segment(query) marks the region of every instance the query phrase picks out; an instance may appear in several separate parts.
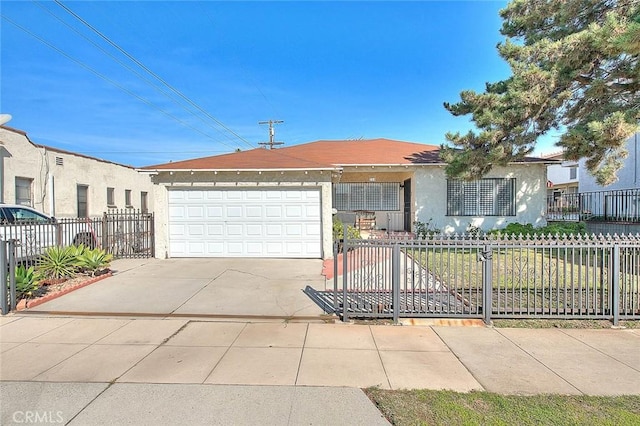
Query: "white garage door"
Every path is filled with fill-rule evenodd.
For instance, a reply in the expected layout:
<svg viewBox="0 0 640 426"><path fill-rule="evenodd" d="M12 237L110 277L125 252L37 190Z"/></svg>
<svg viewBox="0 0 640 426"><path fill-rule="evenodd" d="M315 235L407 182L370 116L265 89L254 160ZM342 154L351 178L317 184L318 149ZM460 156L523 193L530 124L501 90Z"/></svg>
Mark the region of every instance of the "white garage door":
<svg viewBox="0 0 640 426"><path fill-rule="evenodd" d="M266 257L321 258L321 214L320 191L316 189L237 190L233 189L178 189L168 190L170 257Z"/></svg>

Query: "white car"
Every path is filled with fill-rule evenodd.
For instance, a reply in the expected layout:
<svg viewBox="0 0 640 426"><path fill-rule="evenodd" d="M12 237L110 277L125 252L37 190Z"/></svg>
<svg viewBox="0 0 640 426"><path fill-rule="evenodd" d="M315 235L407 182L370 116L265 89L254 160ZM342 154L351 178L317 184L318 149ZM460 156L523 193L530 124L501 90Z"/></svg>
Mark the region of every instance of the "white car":
<svg viewBox="0 0 640 426"><path fill-rule="evenodd" d="M59 245L83 244L90 247L95 247L96 243L95 233L91 230L89 225L80 221L71 224L61 223L52 217L26 206L6 204L0 204L0 239L5 240L13 239L17 240L16 247L16 260L22 262L36 258L48 247Z"/></svg>

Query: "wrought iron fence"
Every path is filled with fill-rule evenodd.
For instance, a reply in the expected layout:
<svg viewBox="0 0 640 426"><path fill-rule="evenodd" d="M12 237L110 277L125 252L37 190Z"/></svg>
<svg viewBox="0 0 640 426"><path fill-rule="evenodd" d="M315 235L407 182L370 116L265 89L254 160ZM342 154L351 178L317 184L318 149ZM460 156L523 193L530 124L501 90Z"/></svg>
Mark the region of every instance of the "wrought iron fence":
<svg viewBox="0 0 640 426"><path fill-rule="evenodd" d="M145 258L154 256L154 227L153 214L129 209L106 211L101 217L85 218L70 218L52 219L48 221L22 221L18 223L0 223L0 240L16 240L15 255L16 261L27 265L34 264L47 247L77 245L82 244L91 248L100 247L117 258Z"/></svg>
<svg viewBox="0 0 640 426"><path fill-rule="evenodd" d="M402 317L462 317L481 318L488 322L495 318L532 318L611 319L616 325L620 319L640 319L640 235L632 236L488 236L463 235L459 236L430 236L426 239L388 240L345 240L343 254L335 253L336 264L332 302L334 310L346 320L351 317L398 319ZM338 279L338 269L342 269L342 277Z"/></svg>
<svg viewBox="0 0 640 426"><path fill-rule="evenodd" d="M596 221L600 220L610 222L625 222L640 223L640 189L628 189L624 190L616 190L552 195L547 198L547 220Z"/></svg>

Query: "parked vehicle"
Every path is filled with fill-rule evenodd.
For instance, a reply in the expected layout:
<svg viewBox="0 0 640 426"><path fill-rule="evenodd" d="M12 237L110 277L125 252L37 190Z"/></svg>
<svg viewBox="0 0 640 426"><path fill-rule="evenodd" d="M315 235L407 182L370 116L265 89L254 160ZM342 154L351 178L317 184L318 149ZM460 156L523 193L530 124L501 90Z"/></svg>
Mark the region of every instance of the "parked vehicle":
<svg viewBox="0 0 640 426"><path fill-rule="evenodd" d="M62 225L54 218L27 206L7 204L0 204L0 238L4 240L16 239L16 260L22 262L36 258L48 247L54 246L77 245L82 244L91 248L96 246L95 234L91 228L90 224L72 228Z"/></svg>

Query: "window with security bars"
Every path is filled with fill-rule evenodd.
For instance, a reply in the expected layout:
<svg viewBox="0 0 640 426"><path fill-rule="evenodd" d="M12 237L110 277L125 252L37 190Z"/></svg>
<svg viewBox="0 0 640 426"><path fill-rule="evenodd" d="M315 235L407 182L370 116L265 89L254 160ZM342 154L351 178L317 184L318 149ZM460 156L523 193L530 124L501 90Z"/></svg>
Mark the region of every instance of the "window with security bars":
<svg viewBox="0 0 640 426"><path fill-rule="evenodd" d="M515 216L515 178L487 178L473 181L447 180L447 216Z"/></svg>
<svg viewBox="0 0 640 426"><path fill-rule="evenodd" d="M359 210L376 211L395 211L399 210L399 190L400 184L397 182L361 182L359 183L339 183L334 185L333 190L333 206L336 210L343 211L355 211Z"/></svg>

